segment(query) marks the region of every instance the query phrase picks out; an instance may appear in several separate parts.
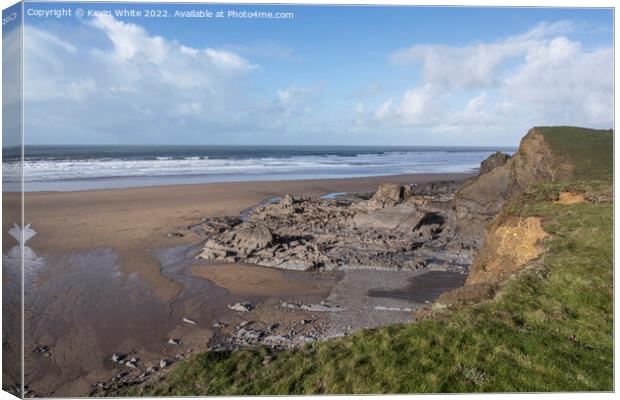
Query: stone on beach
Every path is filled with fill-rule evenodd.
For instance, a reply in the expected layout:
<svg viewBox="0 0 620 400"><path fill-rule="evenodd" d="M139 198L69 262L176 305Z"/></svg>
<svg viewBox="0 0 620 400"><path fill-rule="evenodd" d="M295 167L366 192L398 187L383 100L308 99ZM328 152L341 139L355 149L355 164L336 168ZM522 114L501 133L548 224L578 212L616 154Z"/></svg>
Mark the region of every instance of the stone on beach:
<svg viewBox="0 0 620 400"><path fill-rule="evenodd" d="M252 310L254 308L254 304L250 302L242 302L232 305L228 305L228 308L234 311L244 312L248 312Z"/></svg>
<svg viewBox="0 0 620 400"><path fill-rule="evenodd" d="M114 353L110 358L113 362L118 363L123 363L125 356Z"/></svg>
<svg viewBox="0 0 620 400"><path fill-rule="evenodd" d="M294 205L295 204L295 200L293 196L290 194L285 194L282 198L279 204L284 207L289 207Z"/></svg>
<svg viewBox="0 0 620 400"><path fill-rule="evenodd" d="M357 213L353 219L353 222L356 226L369 229L379 229L389 231L394 231L406 233L414 230L420 223L427 213L419 211L416 206L409 204L401 204L393 207L385 208L367 213Z"/></svg>
<svg viewBox="0 0 620 400"><path fill-rule="evenodd" d="M387 182L379 185L378 189L373 196L368 202L371 206L379 208L392 207L403 202L412 197L413 193L412 187L409 185L401 185Z"/></svg>
<svg viewBox="0 0 620 400"><path fill-rule="evenodd" d="M281 303L281 307L286 308L302 310L316 312L337 312L344 311L344 308L340 307L336 305L320 304L300 304L284 302Z"/></svg>
<svg viewBox="0 0 620 400"><path fill-rule="evenodd" d="M210 239L205 243L202 253L197 257L205 259L224 258L229 257L233 262L240 257L246 257L271 245L273 240L273 236L268 227L248 224L241 224L226 233L218 240Z"/></svg>

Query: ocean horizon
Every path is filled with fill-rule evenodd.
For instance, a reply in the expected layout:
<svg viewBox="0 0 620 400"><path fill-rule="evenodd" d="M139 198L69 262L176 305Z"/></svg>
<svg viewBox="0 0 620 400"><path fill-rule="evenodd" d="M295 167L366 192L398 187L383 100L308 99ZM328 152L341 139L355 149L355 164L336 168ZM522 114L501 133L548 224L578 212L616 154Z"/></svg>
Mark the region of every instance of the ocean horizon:
<svg viewBox="0 0 620 400"><path fill-rule="evenodd" d="M192 184L218 182L233 182L301 179L328 179L424 173L459 173L475 171L482 160L498 150L513 154L515 147L418 146L278 145L211 145L205 146L173 145L142 146L138 145L38 145L24 147L24 191L69 191L137 187L176 184ZM14 191L19 181L19 148L4 148L3 170L6 186L5 191Z"/></svg>

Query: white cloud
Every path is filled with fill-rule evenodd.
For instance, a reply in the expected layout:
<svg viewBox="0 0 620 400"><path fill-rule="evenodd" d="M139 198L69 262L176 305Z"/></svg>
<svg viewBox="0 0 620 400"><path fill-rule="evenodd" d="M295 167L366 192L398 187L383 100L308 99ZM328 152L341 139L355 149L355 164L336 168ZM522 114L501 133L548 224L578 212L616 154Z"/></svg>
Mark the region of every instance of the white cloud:
<svg viewBox="0 0 620 400"><path fill-rule="evenodd" d="M243 115L247 115L249 108L244 78L261 68L257 65L230 51L208 47L194 48L151 34L139 25L123 22L106 15L99 15L81 28L88 31L89 38L86 49L80 45L80 39L53 33L28 25L25 29L25 95L29 138L35 142L52 143L55 138L49 136L52 131L61 132L64 141L76 143L93 142L114 143L126 138L129 130L133 141L170 142L181 140L184 133L195 134L200 131L223 135L227 129L238 129ZM92 38L98 38L99 47L92 49Z"/></svg>
<svg viewBox="0 0 620 400"><path fill-rule="evenodd" d="M522 129L536 125L565 124L607 128L613 126L613 49L609 47L590 49L564 35L571 31L572 25L569 21L552 24L539 24L524 33L493 42L482 42L466 46L418 45L393 53L390 57L391 62L402 65L421 64L423 80L420 86L405 91L396 112L391 114L400 126L432 124L434 132L444 133L513 132L518 136ZM381 105L374 114L384 116L391 105ZM464 102L463 98L471 92L478 92Z"/></svg>
<svg viewBox="0 0 620 400"><path fill-rule="evenodd" d="M58 138L52 132L60 133L64 143L119 143L128 142L171 143L252 141L259 143L262 137L273 143L281 137L287 142L347 142L354 133L356 143L437 143L435 137L453 145L452 137L472 137L465 144L484 143L490 136L494 143L515 143L529 126L551 124L571 124L607 128L613 124L613 50L611 46L591 48L571 38L572 23L539 24L523 33L497 40L481 41L460 46L440 44L418 44L391 54L389 60L399 73L388 77L389 71L373 70L375 75L363 77L357 88L345 80L323 75L324 71L302 71L327 80L314 84L280 81L276 87L270 79L260 80L263 68L247 56L259 53L241 45L224 47L193 46L152 34L137 24L126 23L104 15L83 24L84 35L70 34L57 25L52 32L31 26L25 28L26 83L25 93L29 138L38 143L54 143ZM419 82L414 85L393 89L403 82Z"/></svg>
<svg viewBox="0 0 620 400"><path fill-rule="evenodd" d="M96 52L103 61L123 70L126 79L139 80L146 76L163 83L186 89L197 88L207 88L215 86L220 79L244 75L259 68L235 53L211 48L197 49L185 46L173 41L169 41L159 36L153 36L148 34L145 29L138 25L119 21L108 15L100 15L91 21L93 26L103 31L111 41L114 49L105 51L100 50Z"/></svg>
<svg viewBox="0 0 620 400"><path fill-rule="evenodd" d="M407 90L403 95L401 102L395 113L400 117L403 124L408 125L430 125L441 119L442 107L441 101L437 92L431 84L427 84L421 87Z"/></svg>
<svg viewBox="0 0 620 400"><path fill-rule="evenodd" d="M613 52L611 48L604 48L586 51L578 42L574 42L564 37L558 37L548 42L532 47L528 52L524 62L514 74L505 78L500 92L507 101L520 106L521 112L526 111L548 123L563 123L580 124L604 127L610 127L613 120Z"/></svg>
<svg viewBox="0 0 620 400"><path fill-rule="evenodd" d="M376 110L374 115L375 119L382 120L386 119L386 118L390 117L393 111L393 106L394 100L395 99L391 98L381 104Z"/></svg>
<svg viewBox="0 0 620 400"><path fill-rule="evenodd" d="M3 146L15 146L20 144L21 140L21 113L20 113L22 97L21 96L21 39L22 31L21 27L17 27L5 32L2 39L2 76L3 80L2 91L2 128L3 132L2 137Z"/></svg>
<svg viewBox="0 0 620 400"><path fill-rule="evenodd" d="M505 60L525 54L532 45L556 33L570 30L571 24L564 21L552 24L541 23L525 33L494 42L483 42L460 47L441 45L434 45L420 44L390 54L390 62L399 65L410 65L421 64L425 80L436 85L444 85L450 88L466 89L477 88L485 88L498 84L498 69Z"/></svg>
<svg viewBox="0 0 620 400"><path fill-rule="evenodd" d="M285 89L277 91L277 98L275 104L275 110L279 111L280 117L288 118L310 113L311 109L310 103L320 90L321 89L309 87L300 87L292 86Z"/></svg>

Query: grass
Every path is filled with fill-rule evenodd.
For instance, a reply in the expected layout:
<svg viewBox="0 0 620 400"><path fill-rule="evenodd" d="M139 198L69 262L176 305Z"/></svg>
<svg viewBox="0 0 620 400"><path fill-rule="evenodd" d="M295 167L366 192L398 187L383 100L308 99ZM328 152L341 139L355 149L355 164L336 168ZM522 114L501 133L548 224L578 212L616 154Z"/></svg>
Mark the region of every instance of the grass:
<svg viewBox="0 0 620 400"><path fill-rule="evenodd" d="M612 132L570 127L540 127L560 163L571 163L573 172L569 181L540 183L525 190L506 205L503 212L523 217L541 216L543 227L551 236L545 243L546 250L543 257L505 283L495 299L474 305L436 311L432 317L413 324L392 325L358 332L348 337L308 345L304 348L277 352L261 347L225 352L206 352L180 363L160 381L150 380L143 385L120 389L117 395L188 395L331 394L472 392L613 391L613 251ZM561 191L582 192L590 202L562 206L553 202ZM266 355L275 357L267 366L261 365Z"/></svg>
<svg viewBox="0 0 620 400"><path fill-rule="evenodd" d="M607 198L600 193L611 190L609 184L582 185L577 183L551 185L544 184L530 189L513 201L513 213L523 216L536 215L543 218L543 227L554 235L546 244L548 251L543 259L507 283L495 300L457 310L447 310L435 317L415 324L395 325L359 332L348 337L272 354L274 360L266 366L262 365L263 358L271 352L266 347L218 353L203 353L178 365L164 381L127 389L123 395L223 395L246 394L377 393L535 391L613 391L612 295L612 202L606 201L561 206L550 201L559 190L576 189L590 193L593 198Z"/></svg>
<svg viewBox="0 0 620 400"><path fill-rule="evenodd" d="M572 178L579 180L593 179L611 180L613 171L610 167L613 163L613 132L609 130L598 130L575 127L559 126L561 127L537 127L551 147L559 162L570 163L574 169Z"/></svg>

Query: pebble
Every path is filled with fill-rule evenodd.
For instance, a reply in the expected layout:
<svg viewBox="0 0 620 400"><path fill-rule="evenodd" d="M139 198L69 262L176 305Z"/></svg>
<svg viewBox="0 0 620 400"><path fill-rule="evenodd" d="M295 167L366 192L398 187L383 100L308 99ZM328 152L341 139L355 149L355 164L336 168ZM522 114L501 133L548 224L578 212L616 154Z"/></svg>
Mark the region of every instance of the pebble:
<svg viewBox="0 0 620 400"><path fill-rule="evenodd" d="M35 349L35 351L39 353L47 353L49 349L47 346L41 346Z"/></svg>
<svg viewBox="0 0 620 400"><path fill-rule="evenodd" d="M247 302L243 302L237 303L233 305L228 305L228 308L235 311L243 312L247 312L251 311L254 307L254 305L250 302L245 301Z"/></svg>

